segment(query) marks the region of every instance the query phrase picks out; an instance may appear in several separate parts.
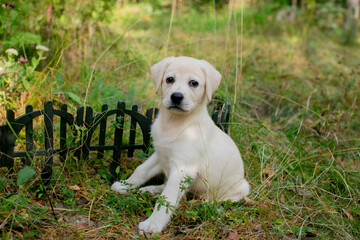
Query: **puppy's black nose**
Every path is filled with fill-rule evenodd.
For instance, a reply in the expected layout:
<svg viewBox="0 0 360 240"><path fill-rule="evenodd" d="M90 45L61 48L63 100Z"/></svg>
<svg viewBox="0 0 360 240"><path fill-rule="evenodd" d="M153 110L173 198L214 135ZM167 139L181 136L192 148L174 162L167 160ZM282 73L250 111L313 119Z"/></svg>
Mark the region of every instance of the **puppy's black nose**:
<svg viewBox="0 0 360 240"><path fill-rule="evenodd" d="M182 93L176 92L175 92L171 95L171 99L174 104L180 104L184 97Z"/></svg>

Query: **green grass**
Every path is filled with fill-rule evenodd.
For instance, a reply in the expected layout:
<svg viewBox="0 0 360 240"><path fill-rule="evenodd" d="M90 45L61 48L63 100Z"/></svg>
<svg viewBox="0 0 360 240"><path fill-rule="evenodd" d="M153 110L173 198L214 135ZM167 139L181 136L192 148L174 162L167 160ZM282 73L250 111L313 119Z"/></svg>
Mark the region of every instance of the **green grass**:
<svg viewBox="0 0 360 240"><path fill-rule="evenodd" d="M77 106L82 105L87 93L87 103L98 111L104 102L115 108L117 100L124 100L128 106L136 102L144 109L158 105L158 97L154 92L149 72L150 66L168 55L187 55L208 60L222 73L223 81L216 94L233 103L230 134L238 146L245 162L246 176L251 185L251 194L239 203L221 202L205 202L188 194L181 203L165 232L152 236L143 236L137 232L137 224L150 215L156 199L149 194L137 193L118 195L110 191L107 170L111 155L100 161L92 156L86 165L70 156L64 165L55 158L54 181L46 190L46 194L39 190L40 180L36 175L21 187L17 187L17 174L23 164L18 159L14 173L1 168L0 187L0 234L1 238L88 239L96 238L133 239L220 239L236 235L242 239L288 239L303 238L332 239L358 239L360 226L360 108L360 54L359 45L343 45L338 31L325 30L301 18L294 24L276 22L273 8L267 5L260 9L249 6L244 9L244 24L242 29L240 8L234 13L225 8L216 12L211 7L197 10L187 8L176 9L168 39L171 10L152 8L148 5L129 5L112 9L107 18L93 25L86 23L65 37L63 46L59 47L59 53L52 56L52 66L34 75L34 86L15 93L3 106L16 108L21 115L27 102L39 108L45 98L55 99L55 104L66 101L74 114ZM139 155L129 160L124 156L124 172L128 175L147 157ZM44 159L36 159L35 170L39 173ZM55 219L49 200L54 207Z"/></svg>

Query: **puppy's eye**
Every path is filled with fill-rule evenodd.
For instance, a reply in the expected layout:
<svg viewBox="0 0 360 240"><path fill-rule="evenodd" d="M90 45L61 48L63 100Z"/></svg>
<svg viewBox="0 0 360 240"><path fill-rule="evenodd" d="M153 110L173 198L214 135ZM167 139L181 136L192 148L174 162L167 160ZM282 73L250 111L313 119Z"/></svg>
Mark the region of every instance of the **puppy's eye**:
<svg viewBox="0 0 360 240"><path fill-rule="evenodd" d="M173 77L169 77L167 78L166 79L166 83L171 84L175 82L175 79Z"/></svg>
<svg viewBox="0 0 360 240"><path fill-rule="evenodd" d="M189 83L189 86L192 87L196 88L199 84L197 81L193 80L192 79Z"/></svg>

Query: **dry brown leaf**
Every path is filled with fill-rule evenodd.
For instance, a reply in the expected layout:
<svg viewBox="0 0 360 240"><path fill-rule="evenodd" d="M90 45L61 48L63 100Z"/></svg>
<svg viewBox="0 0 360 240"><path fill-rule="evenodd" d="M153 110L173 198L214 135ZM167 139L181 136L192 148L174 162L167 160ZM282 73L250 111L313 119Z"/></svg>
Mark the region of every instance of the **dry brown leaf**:
<svg viewBox="0 0 360 240"><path fill-rule="evenodd" d="M342 207L342 211L344 212L344 214L349 218L347 219L354 220L351 214L343 208Z"/></svg>
<svg viewBox="0 0 360 240"><path fill-rule="evenodd" d="M77 205L82 205L89 202L86 198L82 197L81 198L77 200Z"/></svg>
<svg viewBox="0 0 360 240"><path fill-rule="evenodd" d="M285 203L286 200L284 194L282 194L280 198L281 203Z"/></svg>
<svg viewBox="0 0 360 240"><path fill-rule="evenodd" d="M253 231L256 232L260 231L261 229L261 225L260 224L257 224L253 225Z"/></svg>
<svg viewBox="0 0 360 240"><path fill-rule="evenodd" d="M237 231L235 230L233 230L229 232L228 235L228 239L231 240L235 240L239 239L239 236Z"/></svg>
<svg viewBox="0 0 360 240"><path fill-rule="evenodd" d="M72 186L71 186L68 188L75 191L79 191L80 189L80 187L76 185Z"/></svg>
<svg viewBox="0 0 360 240"><path fill-rule="evenodd" d="M263 171L263 175L264 174L271 176L275 175L276 172L272 170L271 165L269 164L263 169L262 173Z"/></svg>
<svg viewBox="0 0 360 240"><path fill-rule="evenodd" d="M259 202L258 206L268 208L269 206L269 205L263 202Z"/></svg>
<svg viewBox="0 0 360 240"><path fill-rule="evenodd" d="M246 205L253 206L251 205L256 205L256 202L248 197L245 196L244 198Z"/></svg>

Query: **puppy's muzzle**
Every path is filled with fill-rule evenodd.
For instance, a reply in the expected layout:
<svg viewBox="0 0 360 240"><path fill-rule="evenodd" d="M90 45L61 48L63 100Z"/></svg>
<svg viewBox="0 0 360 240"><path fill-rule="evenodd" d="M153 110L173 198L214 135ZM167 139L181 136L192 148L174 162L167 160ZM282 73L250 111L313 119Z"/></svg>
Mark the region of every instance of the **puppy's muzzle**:
<svg viewBox="0 0 360 240"><path fill-rule="evenodd" d="M173 94L172 92L171 99L172 103L177 106L181 104L182 100L184 99L184 95L182 93L178 92L174 92Z"/></svg>

